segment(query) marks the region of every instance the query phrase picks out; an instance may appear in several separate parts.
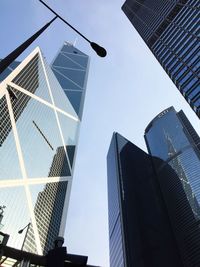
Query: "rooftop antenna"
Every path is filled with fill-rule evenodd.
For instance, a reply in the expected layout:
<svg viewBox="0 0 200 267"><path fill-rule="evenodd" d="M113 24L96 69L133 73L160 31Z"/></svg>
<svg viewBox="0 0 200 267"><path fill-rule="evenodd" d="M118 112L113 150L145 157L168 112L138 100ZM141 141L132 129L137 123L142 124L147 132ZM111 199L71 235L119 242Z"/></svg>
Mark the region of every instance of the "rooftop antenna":
<svg viewBox="0 0 200 267"><path fill-rule="evenodd" d="M75 48L78 38L79 37L76 37L74 41L73 45Z"/></svg>

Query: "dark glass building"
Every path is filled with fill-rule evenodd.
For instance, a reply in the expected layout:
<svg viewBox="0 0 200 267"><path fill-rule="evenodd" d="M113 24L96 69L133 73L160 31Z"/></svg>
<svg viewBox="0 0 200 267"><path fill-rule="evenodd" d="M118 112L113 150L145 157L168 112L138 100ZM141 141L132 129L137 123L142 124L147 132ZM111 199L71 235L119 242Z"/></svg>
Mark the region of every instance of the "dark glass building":
<svg viewBox="0 0 200 267"><path fill-rule="evenodd" d="M145 131L145 138L149 154L154 157L158 157L164 161L161 167L154 164L157 175L160 182L160 186L167 203L173 227L177 229L177 239L181 247L184 258L184 261L192 263L192 259L197 262L200 260L198 254L196 254L194 244L189 242L196 239L197 235L195 225L199 228L200 218L200 171L200 139L196 132L183 112L184 111L176 112L174 108L170 107L159 114L150 122ZM173 198L170 199L170 192L175 192L177 189L177 195L180 194L178 187L174 183L173 175L169 174L169 176L165 178L164 177L166 165L170 166L176 174L181 184L193 214L186 213L185 205L181 201L176 205ZM181 216L184 209L186 216L184 220ZM199 265L190 265L194 267ZM190 232L187 237L188 230Z"/></svg>
<svg viewBox="0 0 200 267"><path fill-rule="evenodd" d="M176 112L174 108L170 107L162 112L153 119L147 127L145 131L145 138L148 150L150 155L158 157L169 164L174 170L178 176L182 183L191 206L196 217L200 219L200 210L199 206L200 202L200 181L199 177L200 171L200 139L196 132L183 112L184 111Z"/></svg>
<svg viewBox="0 0 200 267"><path fill-rule="evenodd" d="M122 8L122 9L130 21L143 39L169 76L195 112L200 118L200 36L200 11L199 0L130 0L126 0Z"/></svg>
<svg viewBox="0 0 200 267"><path fill-rule="evenodd" d="M200 262L200 231L197 217L194 215L193 210L187 199L183 185L177 174L172 167L160 158L149 155L117 133L114 132L107 158L108 174L108 198L109 220L110 267L169 267L184 267L199 266Z"/></svg>

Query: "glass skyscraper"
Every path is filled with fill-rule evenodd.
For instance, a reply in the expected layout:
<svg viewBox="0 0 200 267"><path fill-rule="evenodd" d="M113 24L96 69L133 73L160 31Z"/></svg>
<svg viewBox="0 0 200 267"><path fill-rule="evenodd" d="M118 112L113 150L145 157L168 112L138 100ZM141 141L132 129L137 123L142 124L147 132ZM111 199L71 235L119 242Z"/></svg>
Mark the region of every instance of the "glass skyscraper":
<svg viewBox="0 0 200 267"><path fill-rule="evenodd" d="M130 0L126 0L122 8L122 9L128 18L145 42L164 69L175 84L180 92L185 98L195 112L200 118L200 35L200 11L199 0Z"/></svg>
<svg viewBox="0 0 200 267"><path fill-rule="evenodd" d="M10 235L8 246L41 254L46 254L54 245L55 237L64 235L65 225L71 187L74 162L76 151L77 140L83 107L88 68L88 57L69 43L65 43L62 48L70 55L60 61L60 52L53 63L58 62L58 66L65 77L61 80L58 80L42 55L38 47L21 63L16 62L12 72L9 70L0 77L0 188L0 206L6 206L2 222L3 226L1 230ZM81 97L77 94L70 99L65 91L73 89L67 82L73 80L72 84L82 82ZM83 72L76 71L75 65L81 68L79 64L75 62L73 55L84 59ZM17 231L28 225L22 234Z"/></svg>
<svg viewBox="0 0 200 267"><path fill-rule="evenodd" d="M55 75L63 89L79 118L81 119L83 110L83 106L85 97L85 93L88 70L88 66L89 62L88 60L88 56L73 46L71 43L65 42L65 43L52 63L51 67Z"/></svg>
<svg viewBox="0 0 200 267"><path fill-rule="evenodd" d="M162 160L156 157L152 157L133 144L118 133L114 133L111 142L107 158L108 184L109 235L110 257L110 267L153 267L157 266L168 267L190 267L199 265L191 265L191 262L196 263L200 260L199 254L200 244L200 232L191 208L185 195L179 178L171 167ZM167 181L168 177L172 177L175 190L171 190L168 186L164 193L161 186L163 179ZM188 254L184 255L184 250L185 246L189 249L194 248L193 259L189 261ZM161 179L155 171L154 163L158 167L165 165L162 172ZM172 220L173 216L177 216L184 226L172 224ZM190 228L196 233L195 237L190 234ZM184 209L176 209L180 203L183 205ZM170 199L173 200L174 210L170 206ZM185 241L186 245L182 245L180 241ZM188 243L186 238L191 239ZM177 226L180 227L177 231Z"/></svg>
<svg viewBox="0 0 200 267"><path fill-rule="evenodd" d="M176 112L174 108L170 107L159 114L150 122L145 131L145 138L148 150L151 156L160 158L163 162L162 166L157 166L156 162L154 162L155 169L158 176L161 189L168 207L172 225L176 230L178 243L181 244L182 255L184 256L184 261L193 262L199 262L197 265L188 265L191 266L197 266L200 264L199 252L191 242L193 240L198 240L195 225L199 230L200 222L200 181L199 177L200 171L200 139L196 132L183 112L184 111ZM176 174L182 186L184 193L181 194L186 196L192 212L194 214L189 215L184 206L185 205L181 200L176 206L174 199L170 197L169 192L177 192L177 195L180 195L180 191L174 181L173 175L169 173L168 177L164 176L166 165L170 166ZM184 220L181 215L184 210L186 216ZM197 250L199 254L195 254ZM172 210L176 211L174 214Z"/></svg>
<svg viewBox="0 0 200 267"><path fill-rule="evenodd" d="M196 217L200 219L200 210L199 206L200 202L200 181L199 177L200 169L200 139L196 132L193 128L185 115L182 111L176 112L174 108L170 107L162 112L151 121L145 132L145 138L149 152L153 156L158 157L169 164L174 170L177 174L182 183L191 206L194 213Z"/></svg>

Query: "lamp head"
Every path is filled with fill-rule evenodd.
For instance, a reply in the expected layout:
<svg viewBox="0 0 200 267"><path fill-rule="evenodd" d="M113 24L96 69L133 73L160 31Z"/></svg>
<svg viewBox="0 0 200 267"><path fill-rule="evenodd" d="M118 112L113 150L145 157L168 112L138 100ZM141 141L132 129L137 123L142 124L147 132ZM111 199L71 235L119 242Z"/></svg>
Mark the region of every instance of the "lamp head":
<svg viewBox="0 0 200 267"><path fill-rule="evenodd" d="M101 57L105 57L107 54L107 52L104 48L93 42L90 42L90 44L93 49L97 54L98 55Z"/></svg>
<svg viewBox="0 0 200 267"><path fill-rule="evenodd" d="M26 226L18 231L18 234L21 234L24 230L24 229L28 228L31 224L31 222L29 222Z"/></svg>

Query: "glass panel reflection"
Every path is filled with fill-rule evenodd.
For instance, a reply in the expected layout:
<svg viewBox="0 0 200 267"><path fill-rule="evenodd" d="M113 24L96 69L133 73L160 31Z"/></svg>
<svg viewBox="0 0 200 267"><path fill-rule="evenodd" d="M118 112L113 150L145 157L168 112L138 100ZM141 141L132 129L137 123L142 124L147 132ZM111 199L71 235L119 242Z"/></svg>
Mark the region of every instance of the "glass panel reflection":
<svg viewBox="0 0 200 267"><path fill-rule="evenodd" d="M84 68L86 68L88 63L88 57L86 56L79 56L76 54L63 53L63 55L71 59L77 63Z"/></svg>
<svg viewBox="0 0 200 267"><path fill-rule="evenodd" d="M28 177L46 177L48 176L56 154L58 147L62 147L62 142L56 119L54 110L43 104L34 99L30 99L16 123L19 137L21 145L23 155L26 169Z"/></svg>
<svg viewBox="0 0 200 267"><path fill-rule="evenodd" d="M69 58L68 58L65 56L61 54L59 54L53 63L53 67L60 66L58 67L71 68L80 68L84 69L82 67L77 64Z"/></svg>
<svg viewBox="0 0 200 267"><path fill-rule="evenodd" d="M21 248L26 232L26 230L23 231L23 233L19 234L18 231L26 226L30 221L30 216L29 211L27 206L27 202L24 187L13 187L11 188L1 188L0 191L0 206L7 206L4 210L2 223L3 227L1 231L10 235L9 240L7 244L15 248Z"/></svg>
<svg viewBox="0 0 200 267"><path fill-rule="evenodd" d="M81 106L80 106L81 104L82 92L76 91L64 90L65 93L69 99L73 107L77 114L79 114L79 111Z"/></svg>
<svg viewBox="0 0 200 267"><path fill-rule="evenodd" d="M13 80L12 82L18 85L24 89L48 101L49 102L51 102L51 97L50 99L49 91L46 80L43 67L42 64L39 54L36 54L33 58L23 69Z"/></svg>
<svg viewBox="0 0 200 267"><path fill-rule="evenodd" d="M0 99L0 180L13 179L17 179L22 178L16 147L15 141L12 128L8 109L6 100L5 96Z"/></svg>
<svg viewBox="0 0 200 267"><path fill-rule="evenodd" d="M82 90L82 86L81 88L80 86L69 79L60 72L59 69L54 67L54 73L60 84L63 89L69 89L78 90L78 91Z"/></svg>
<svg viewBox="0 0 200 267"><path fill-rule="evenodd" d="M68 145L76 145L77 141L77 137L78 133L79 122L77 122L71 119L59 112L57 112L58 116L62 131L66 147Z"/></svg>
<svg viewBox="0 0 200 267"><path fill-rule="evenodd" d="M31 192L35 216L41 244L44 254L48 253L48 250L53 248L55 240L59 234L60 225L62 214L68 182L57 182L30 186L30 190ZM44 212L45 209L45 214Z"/></svg>
<svg viewBox="0 0 200 267"><path fill-rule="evenodd" d="M67 69L56 67L54 68L66 77L68 78L79 86L82 87L84 86L85 76L85 71L81 70Z"/></svg>
<svg viewBox="0 0 200 267"><path fill-rule="evenodd" d="M64 92L54 74L47 64L46 63L45 67L47 71L49 83L50 83L51 90L55 104L55 106L61 109L66 112L71 114L73 116L77 117L77 116L71 104L67 98L66 97Z"/></svg>
<svg viewBox="0 0 200 267"><path fill-rule="evenodd" d="M189 148L174 158L169 162L169 164L174 170L177 174L182 183L185 192L194 214L197 218L200 218L200 208L198 203L200 203L200 194L199 190L200 186L200 180L195 178L198 177L198 176L200 172L200 168L199 159L193 149L194 148Z"/></svg>
<svg viewBox="0 0 200 267"><path fill-rule="evenodd" d="M163 116L160 120L154 122L153 126L149 131L147 134L148 140L148 141L151 145L151 151L152 155L156 156L164 160L166 160L171 157L178 152L183 148L188 146L190 144L183 131L182 130L183 127L174 112L169 111L168 113ZM173 149L170 148L173 147Z"/></svg>

